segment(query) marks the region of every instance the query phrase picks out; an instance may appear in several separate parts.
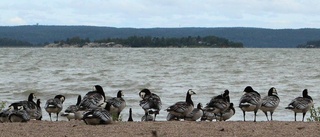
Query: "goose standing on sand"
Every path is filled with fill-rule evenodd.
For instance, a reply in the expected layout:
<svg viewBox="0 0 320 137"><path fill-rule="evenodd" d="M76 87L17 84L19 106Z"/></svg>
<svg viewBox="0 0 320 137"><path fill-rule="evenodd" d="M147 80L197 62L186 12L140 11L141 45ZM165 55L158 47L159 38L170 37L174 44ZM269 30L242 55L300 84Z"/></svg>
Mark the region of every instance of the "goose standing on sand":
<svg viewBox="0 0 320 137"><path fill-rule="evenodd" d="M128 122L132 122L133 121L132 114L132 108L130 108L129 111L129 115Z"/></svg>
<svg viewBox="0 0 320 137"><path fill-rule="evenodd" d="M142 99L139 104L145 112L145 114L154 114L154 122L156 118L157 113L158 115L160 110L161 110L162 104L160 97L156 94L154 93L150 93L152 92L148 89L142 89L139 93L139 95Z"/></svg>
<svg viewBox="0 0 320 137"><path fill-rule="evenodd" d="M30 119L34 119L39 120L38 118L42 116L38 116L42 113L37 113L38 109L37 105L34 101L33 99L36 99L36 95L35 97L34 93L30 93L28 97L28 100L26 101L21 101L15 102L10 105L9 104L9 108L11 107L15 109L17 109L19 105L20 107L23 106L23 110L25 110L30 117Z"/></svg>
<svg viewBox="0 0 320 137"><path fill-rule="evenodd" d="M106 101L111 104L110 111L112 114L117 116L116 119L117 120L118 120L121 112L126 106L126 103L124 99L122 98L123 94L122 90L119 90L117 93L117 97L111 98Z"/></svg>
<svg viewBox="0 0 320 137"><path fill-rule="evenodd" d="M23 105L20 106L16 105L14 106L10 106L10 108L11 110L9 115L8 118L10 122L26 122L30 120L30 116L25 109Z"/></svg>
<svg viewBox="0 0 320 137"><path fill-rule="evenodd" d="M310 110L313 105L313 101L312 97L308 95L308 90L306 89L304 89L302 93L303 96L302 97L298 97L292 100L291 102L286 109L289 109L293 111L294 112L295 120L296 122L296 117L297 113L303 113L302 121L304 121L305 114Z"/></svg>
<svg viewBox="0 0 320 137"><path fill-rule="evenodd" d="M63 108L63 103L65 99L65 96L61 95L56 95L54 98L50 99L48 99L46 103L44 109L45 107L45 109L48 113L50 117L50 121L52 121L51 117L51 113L56 113L57 119L56 117L56 121L58 121L58 117L60 112Z"/></svg>
<svg viewBox="0 0 320 137"><path fill-rule="evenodd" d="M205 106L204 110L207 114L208 112L210 113L214 113L215 115L220 114L221 116L223 112L229 108L230 103L229 90L225 90L223 94L216 96L211 99L209 103L207 103L206 108Z"/></svg>
<svg viewBox="0 0 320 137"><path fill-rule="evenodd" d="M110 111L111 103L110 105L107 101L106 103L101 104L101 107L99 107L87 110L88 111L84 112L83 118L82 118L84 122L88 125L92 125L107 124L111 124L113 120L112 117L111 113L108 111Z"/></svg>
<svg viewBox="0 0 320 137"><path fill-rule="evenodd" d="M99 85L95 85L94 88L95 90L94 91L90 91L85 95L81 101L79 106L79 110L86 110L99 107L99 106L105 102L105 94L103 88Z"/></svg>
<svg viewBox="0 0 320 137"><path fill-rule="evenodd" d="M65 110L63 114L60 115L63 116L68 117L66 118L70 121L71 119L80 120L82 119L82 115L83 111L79 111L79 105L81 101L81 95L78 95L77 101L76 105L71 105Z"/></svg>
<svg viewBox="0 0 320 137"><path fill-rule="evenodd" d="M193 100L192 102L191 95L197 94L191 89L190 88L187 92L186 96L186 100L184 101L177 102L174 104L170 106L166 109L167 112L176 117L178 117L178 119L185 119L186 116L193 111L194 107Z"/></svg>
<svg viewBox="0 0 320 137"><path fill-rule="evenodd" d="M191 113L187 114L186 118L185 119L185 120L190 121L195 121L202 117L203 116L202 105L201 103L198 103L197 107L193 109L193 111Z"/></svg>
<svg viewBox="0 0 320 137"><path fill-rule="evenodd" d="M261 109L265 114L267 118L268 122L269 120L267 111L268 112L269 110L271 117L271 121L273 120L272 116L275 110L278 106L280 101L280 97L279 99L276 88L272 87L273 88L270 88L268 92L268 96L265 96L262 100L260 111Z"/></svg>
<svg viewBox="0 0 320 137"><path fill-rule="evenodd" d="M239 107L243 112L244 122L245 120L245 112L248 111L254 111L254 122L256 122L256 114L259 109L261 106L261 98L260 94L256 91L250 86L247 86L243 91L244 93L240 99Z"/></svg>

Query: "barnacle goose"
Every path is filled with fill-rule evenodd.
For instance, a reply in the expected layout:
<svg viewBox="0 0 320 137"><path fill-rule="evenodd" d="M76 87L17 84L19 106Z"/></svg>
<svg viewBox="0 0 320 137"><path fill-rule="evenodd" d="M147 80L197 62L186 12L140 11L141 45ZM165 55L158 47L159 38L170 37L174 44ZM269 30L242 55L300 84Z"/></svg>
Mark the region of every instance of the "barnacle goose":
<svg viewBox="0 0 320 137"><path fill-rule="evenodd" d="M78 95L77 101L76 105L72 105L68 106L68 107L61 116L63 116L68 117L66 118L70 121L71 119L80 120L82 119L82 115L83 111L82 114L79 110L79 105L81 101L81 95Z"/></svg>
<svg viewBox="0 0 320 137"><path fill-rule="evenodd" d="M303 97L298 97L292 100L290 104L289 102L288 108L287 106L286 109L289 109L293 111L294 112L295 120L296 122L296 117L297 113L303 113L302 121L304 121L304 119L306 112L308 112L313 105L313 101L312 97L308 95L308 90L306 89L305 88L302 92Z"/></svg>
<svg viewBox="0 0 320 137"><path fill-rule="evenodd" d="M146 111L145 114L144 116L143 114L143 118L142 116L141 121L153 121L154 120L153 116L148 113L148 111Z"/></svg>
<svg viewBox="0 0 320 137"><path fill-rule="evenodd" d="M121 112L126 106L126 103L124 99L122 98L123 94L122 90L119 90L117 94L117 97L111 98L106 101L111 104L110 111L113 115L116 115L116 120L118 120Z"/></svg>
<svg viewBox="0 0 320 137"><path fill-rule="evenodd" d="M190 88L187 92L186 96L186 100L184 101L177 102L174 104L170 106L166 109L167 112L179 118L180 119L184 119L187 115L188 114L192 112L194 108L194 106L193 102L191 98L191 95L197 94L191 89Z"/></svg>
<svg viewBox="0 0 320 137"><path fill-rule="evenodd" d="M215 115L215 119L219 121L225 121L229 119L235 114L235 110L233 106L235 105L232 103L230 103L229 108L220 114Z"/></svg>
<svg viewBox="0 0 320 137"><path fill-rule="evenodd" d="M204 109L205 112L214 113L215 115L220 114L221 116L223 112L229 108L230 103L229 90L225 90L223 94L216 96L211 99L209 103L207 103L206 107Z"/></svg>
<svg viewBox="0 0 320 137"><path fill-rule="evenodd" d="M139 104L145 112L145 114L154 114L154 122L156 118L157 113L158 115L160 110L161 110L162 104L160 97L156 94L154 93L150 93L152 92L148 89L142 89L139 93L139 95L142 99Z"/></svg>
<svg viewBox="0 0 320 137"><path fill-rule="evenodd" d="M202 105L201 103L198 103L196 108L193 109L193 111L186 115L186 116L185 120L190 121L195 121L202 117L203 116Z"/></svg>
<svg viewBox="0 0 320 137"><path fill-rule="evenodd" d="M33 99L36 99L36 95L35 97L34 93L30 93L28 97L28 100L26 101L21 101L15 102L9 105L9 107L16 108L18 108L18 106L23 106L23 110L25 110L30 117L30 119L35 119L39 120L40 114L42 113L36 113L38 112L38 108L36 103L35 103Z"/></svg>
<svg viewBox="0 0 320 137"><path fill-rule="evenodd" d="M8 118L10 122L26 122L30 120L30 116L25 109L25 107L23 105L19 106L17 105L13 105L15 106L10 106L10 110L11 108Z"/></svg>
<svg viewBox="0 0 320 137"><path fill-rule="evenodd" d="M239 107L243 112L244 122L245 120L245 112L248 111L254 111L254 122L256 122L256 114L259 109L261 106L261 98L260 94L256 91L250 86L247 86L243 91L244 93L240 99Z"/></svg>
<svg viewBox="0 0 320 137"><path fill-rule="evenodd" d="M103 89L100 85L96 85L94 86L95 90L94 91L90 91L85 95L81 101L79 106L79 110L85 110L94 108L98 108L97 107L105 102L105 94Z"/></svg>
<svg viewBox="0 0 320 137"><path fill-rule="evenodd" d="M44 109L45 107L45 109L48 113L50 117L50 121L52 121L51 117L51 113L56 113L57 116L56 121L58 121L58 117L60 112L63 108L63 103L65 99L65 96L61 95L56 95L54 98L50 99L48 99L46 103Z"/></svg>
<svg viewBox="0 0 320 137"><path fill-rule="evenodd" d="M272 116L275 110L278 106L280 101L280 97L279 99L276 88L272 87L271 87L268 92L268 95L263 98L262 101L260 110L262 110L265 114L267 118L268 122L269 120L267 111L268 112L269 110L271 117L271 121L273 120Z"/></svg>
<svg viewBox="0 0 320 137"><path fill-rule="evenodd" d="M102 108L100 107L90 109L85 112L84 113L83 118L82 118L84 122L88 125L94 125L105 124L109 124L113 121L111 113L108 111L110 111L111 103L110 105L107 101L106 103L101 104Z"/></svg>

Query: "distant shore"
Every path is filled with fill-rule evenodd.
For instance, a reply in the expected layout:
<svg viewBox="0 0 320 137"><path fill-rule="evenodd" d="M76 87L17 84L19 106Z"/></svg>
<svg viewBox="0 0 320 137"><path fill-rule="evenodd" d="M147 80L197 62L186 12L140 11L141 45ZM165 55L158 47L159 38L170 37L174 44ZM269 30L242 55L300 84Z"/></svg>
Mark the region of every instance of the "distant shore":
<svg viewBox="0 0 320 137"><path fill-rule="evenodd" d="M320 122L292 122L282 121L260 122L227 121L225 122L199 122L175 121L166 122L168 121L154 122L117 122L107 125L96 125L98 126L87 125L82 121L61 121L57 122L43 121L37 121L33 120L26 123L1 123L1 136L22 136L26 137L37 136L54 136L75 137L98 136L140 137L157 137L196 136L223 136L227 137L231 136L244 137L254 136L252 137L287 136L293 136L316 137L320 135Z"/></svg>

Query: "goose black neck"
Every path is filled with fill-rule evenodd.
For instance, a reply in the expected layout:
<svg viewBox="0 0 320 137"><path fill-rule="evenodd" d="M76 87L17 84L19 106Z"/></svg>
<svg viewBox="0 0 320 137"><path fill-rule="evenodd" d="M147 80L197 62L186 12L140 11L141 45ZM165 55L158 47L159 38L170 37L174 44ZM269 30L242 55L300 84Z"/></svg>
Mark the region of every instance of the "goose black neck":
<svg viewBox="0 0 320 137"><path fill-rule="evenodd" d="M189 91L186 96L186 102L189 104L194 105L192 99L191 98L191 94L190 96Z"/></svg>
<svg viewBox="0 0 320 137"><path fill-rule="evenodd" d="M77 101L76 105L78 106L80 104L81 100L81 95L79 95L77 99Z"/></svg>
<svg viewBox="0 0 320 137"><path fill-rule="evenodd" d="M105 100L105 95L104 91L102 87L98 85L95 86L95 87L98 93L102 95L104 98Z"/></svg>
<svg viewBox="0 0 320 137"><path fill-rule="evenodd" d="M133 121L132 116L132 109L130 107L129 112L129 116L128 121Z"/></svg>
<svg viewBox="0 0 320 137"><path fill-rule="evenodd" d="M122 96L121 91L122 93L121 89L119 92L118 90L117 97L117 98L121 98Z"/></svg>
<svg viewBox="0 0 320 137"><path fill-rule="evenodd" d="M28 97L28 101L32 101L33 103L33 101L34 96L32 92Z"/></svg>

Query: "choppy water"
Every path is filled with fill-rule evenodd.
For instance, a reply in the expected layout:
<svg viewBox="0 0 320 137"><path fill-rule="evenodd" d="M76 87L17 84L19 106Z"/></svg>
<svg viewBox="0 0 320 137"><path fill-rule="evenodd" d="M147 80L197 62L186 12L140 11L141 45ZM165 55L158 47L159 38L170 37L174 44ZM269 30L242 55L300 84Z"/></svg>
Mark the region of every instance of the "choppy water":
<svg viewBox="0 0 320 137"><path fill-rule="evenodd" d="M303 89L307 88L317 107L320 96L318 91L320 88L320 67L319 63L320 57L320 52L316 49L239 49L183 48L142 48L138 49L128 48L61 48L0 48L0 100L5 101L9 104L16 101L27 99L29 93L34 92L42 101L42 107L46 100L53 97L57 94L62 94L66 96L65 108L69 105L76 103L77 94L84 95L89 91L93 89L93 85L100 84L104 89L107 96L116 96L117 90L123 90L125 95L124 97L127 102L127 106L122 114L123 120L127 120L128 116L128 109L132 107L134 120L140 121L144 111L139 106L139 98L138 94L141 89L148 88L160 96L162 99L164 109L175 102L185 100L186 91L191 88L198 94L192 97L195 104L199 102L206 104L212 97L222 93L227 88L230 92L231 102L238 103L243 90L246 86L250 85L264 97L272 86L277 88L281 102L274 114L274 120L281 120L290 121L294 120L293 112L284 109L293 98L300 96ZM235 121L242 120L242 113L239 108L236 108L236 114L231 120ZM257 121L265 121L266 119L262 111L258 111ZM158 120L165 120L167 112L161 110ZM253 113L247 113L246 120L253 120ZM48 114L43 110L44 120L49 120ZM302 113L297 116L300 121ZM308 113L306 117L310 117Z"/></svg>

